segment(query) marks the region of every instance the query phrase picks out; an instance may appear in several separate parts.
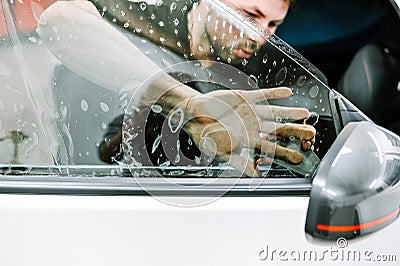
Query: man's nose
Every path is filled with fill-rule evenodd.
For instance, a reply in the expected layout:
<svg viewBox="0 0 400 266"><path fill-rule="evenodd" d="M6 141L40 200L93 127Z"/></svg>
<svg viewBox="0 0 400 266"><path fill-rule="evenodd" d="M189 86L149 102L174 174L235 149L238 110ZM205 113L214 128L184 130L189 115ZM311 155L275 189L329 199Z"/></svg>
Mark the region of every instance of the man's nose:
<svg viewBox="0 0 400 266"><path fill-rule="evenodd" d="M260 30L267 33L268 36L270 36L274 34L277 29L277 25L269 20L265 19L267 20L260 21L258 25Z"/></svg>
<svg viewBox="0 0 400 266"><path fill-rule="evenodd" d="M257 25L258 31L259 34L258 34L252 38L252 42L256 43L257 45L261 45L265 43L268 38L273 35L276 29L276 27L273 27L269 25L269 21L268 23L259 24Z"/></svg>

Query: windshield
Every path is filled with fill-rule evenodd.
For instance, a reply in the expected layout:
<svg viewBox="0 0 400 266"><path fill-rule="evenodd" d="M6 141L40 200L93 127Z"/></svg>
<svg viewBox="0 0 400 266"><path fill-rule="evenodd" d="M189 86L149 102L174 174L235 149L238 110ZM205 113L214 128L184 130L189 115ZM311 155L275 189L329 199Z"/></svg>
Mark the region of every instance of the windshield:
<svg viewBox="0 0 400 266"><path fill-rule="evenodd" d="M2 1L0 13L0 84L2 93L0 97L0 161L2 174L24 173L75 174L134 176L208 177L212 176L265 177L311 177L336 136L338 127L325 78L318 70L277 36L257 18L250 17L247 10L231 1L172 1L45 1ZM290 6L281 6L284 16Z"/></svg>

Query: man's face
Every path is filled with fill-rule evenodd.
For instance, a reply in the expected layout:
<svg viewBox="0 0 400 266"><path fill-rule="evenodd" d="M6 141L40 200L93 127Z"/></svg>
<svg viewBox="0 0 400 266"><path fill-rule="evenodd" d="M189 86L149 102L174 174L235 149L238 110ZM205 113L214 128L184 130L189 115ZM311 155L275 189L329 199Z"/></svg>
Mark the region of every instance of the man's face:
<svg viewBox="0 0 400 266"><path fill-rule="evenodd" d="M255 34L249 34L249 29L239 25L240 23L231 24L232 19L224 18L224 15L211 10L209 11L209 21L206 26L209 39L215 52L222 60L234 63L236 63L248 58L265 42L265 39ZM277 28L283 21L289 8L289 0L223 0L224 3L242 12L253 20L258 28L273 34Z"/></svg>

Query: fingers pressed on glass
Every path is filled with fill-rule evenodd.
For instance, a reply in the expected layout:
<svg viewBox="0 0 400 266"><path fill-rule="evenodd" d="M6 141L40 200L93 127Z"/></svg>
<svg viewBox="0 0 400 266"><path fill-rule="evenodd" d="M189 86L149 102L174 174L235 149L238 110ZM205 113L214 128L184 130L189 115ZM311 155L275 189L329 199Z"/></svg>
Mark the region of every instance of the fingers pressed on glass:
<svg viewBox="0 0 400 266"><path fill-rule="evenodd" d="M311 140L302 140L301 144L302 148L303 151L307 151L308 150L313 149L313 146L315 142L315 138Z"/></svg>
<svg viewBox="0 0 400 266"><path fill-rule="evenodd" d="M296 164L301 163L303 159L303 156L299 152L283 147L279 145L276 145L275 154L276 157L280 158L285 159L290 162Z"/></svg>
<svg viewBox="0 0 400 266"><path fill-rule="evenodd" d="M302 155L298 152L287 148L285 148L275 143L268 141L269 140L260 139L257 143L256 148L267 154L271 155L275 155L275 156L280 158L285 159L293 163L300 163L303 159Z"/></svg>
<svg viewBox="0 0 400 266"><path fill-rule="evenodd" d="M309 111L307 109L303 108L295 108L285 107L270 105L254 105L253 108L255 112L260 118L273 121L280 120L289 120L293 121L306 119L309 115Z"/></svg>
<svg viewBox="0 0 400 266"><path fill-rule="evenodd" d="M313 140L315 137L316 132L315 128L309 125L299 124L289 123L285 123L287 124L277 124L275 132L276 135L284 137L290 137L292 136L299 139L303 140Z"/></svg>
<svg viewBox="0 0 400 266"><path fill-rule="evenodd" d="M277 99L291 97L292 93L291 89L286 87L276 87L278 88L265 89L246 91L245 90L241 91L234 91L249 103L254 103L271 99Z"/></svg>

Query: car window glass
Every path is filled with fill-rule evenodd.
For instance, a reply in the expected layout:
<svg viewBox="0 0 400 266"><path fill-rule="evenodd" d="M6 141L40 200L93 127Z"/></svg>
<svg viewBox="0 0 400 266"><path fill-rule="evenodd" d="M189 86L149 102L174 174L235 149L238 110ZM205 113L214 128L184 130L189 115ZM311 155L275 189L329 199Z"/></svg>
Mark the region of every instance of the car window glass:
<svg viewBox="0 0 400 266"><path fill-rule="evenodd" d="M63 62L71 55L76 55L79 51L63 47L68 52L57 54L48 46L54 43L63 43L66 37L75 42L82 41L75 35L62 35L62 27L51 26L52 35L46 35L46 39L35 30L40 23L48 23L39 19L43 11L56 1L2 1L0 13L0 84L2 93L0 97L0 162L5 168L27 166L27 172L35 167L50 170L56 167L77 166L81 169L92 169L103 166L125 167L146 176L210 176L221 173L228 175L238 175L237 169L232 169L226 161L219 161L209 154L203 158L192 139L183 133L172 137L162 131L163 125L171 134L182 125L179 111L165 118L156 102L145 107L138 105L133 88L146 86L165 73L186 85L203 93L224 89L235 90L254 90L284 86L291 88L293 95L285 99L270 100L259 103L263 104L307 108L311 114L308 119L294 122L314 125L317 130L314 152L317 158L321 159L336 136L334 117L325 78L314 66L276 36L260 30L260 26L240 10L218 1L205 1L208 5L205 13L200 13L195 17L191 17L189 11L201 5L196 1L93 1L99 15L133 44L160 69L139 85L129 80L123 83L115 91L96 82L97 76L86 76L72 66ZM291 177L311 176L316 167L302 171L289 163L277 161L263 168L266 176ZM196 50L201 56L195 54L190 47L194 30L190 21L212 23L215 35L201 35L212 43L206 46L200 37ZM234 46L220 45L228 37L238 41L244 36L264 40L253 49L250 43L237 53L247 53L241 57L231 56ZM105 139L111 138L120 131L122 136L122 142L109 157L109 163L98 156ZM105 61L105 51L96 55L97 60L87 64L95 69L101 69ZM251 158L263 155L253 150L242 152ZM290 146L293 139L278 140L280 145ZM276 123L293 122L278 116L274 118ZM76 23L80 17L70 17L69 23ZM191 149L191 155L177 151ZM143 155L149 160L148 164L141 162ZM137 69L147 69L149 65L143 64ZM106 173L118 175L119 171L111 172ZM140 110L139 117L132 116ZM103 74L98 72L99 81Z"/></svg>

